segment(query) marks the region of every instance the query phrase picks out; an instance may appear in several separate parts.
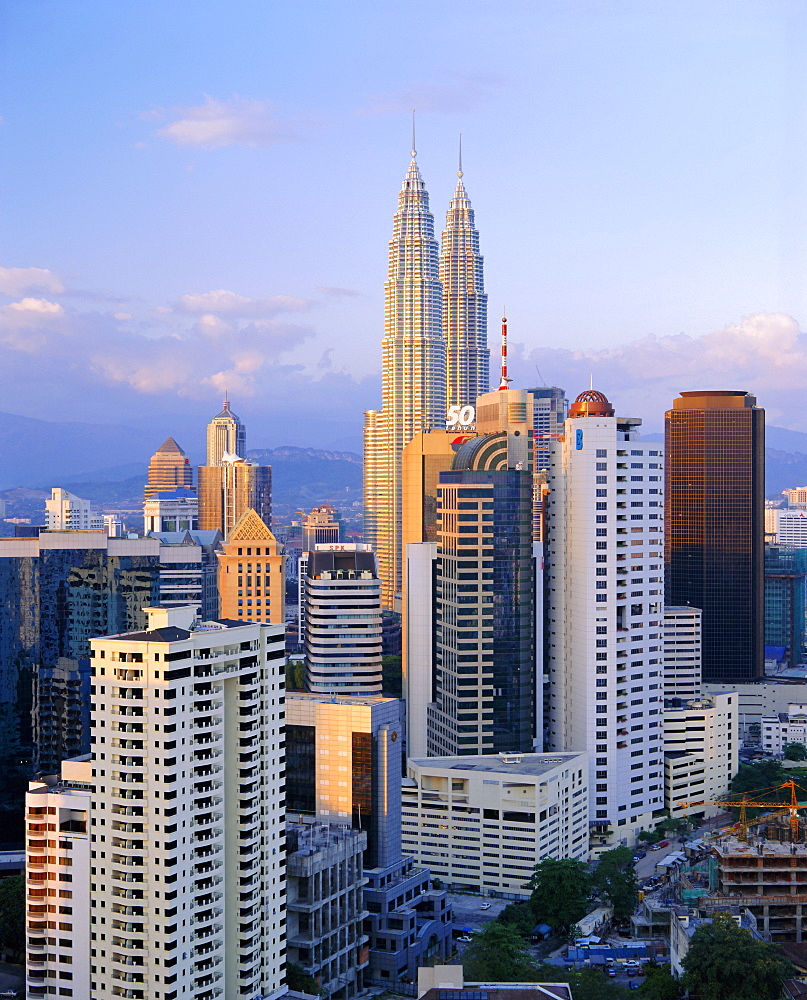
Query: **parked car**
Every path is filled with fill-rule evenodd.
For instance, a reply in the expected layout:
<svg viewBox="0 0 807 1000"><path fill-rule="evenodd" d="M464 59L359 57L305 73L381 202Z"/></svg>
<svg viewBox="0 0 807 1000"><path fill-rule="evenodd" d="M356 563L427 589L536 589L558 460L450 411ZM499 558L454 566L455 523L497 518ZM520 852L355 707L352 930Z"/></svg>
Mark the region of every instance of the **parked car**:
<svg viewBox="0 0 807 1000"><path fill-rule="evenodd" d="M634 990L638 989L640 988L640 984L635 981L630 981L628 985L629 989Z"/></svg>
<svg viewBox="0 0 807 1000"><path fill-rule="evenodd" d="M608 976L611 977L616 977L616 971L613 967L609 967L607 971Z"/></svg>
<svg viewBox="0 0 807 1000"><path fill-rule="evenodd" d="M489 902L483 902L480 907L480 909L485 910L491 908L492 904Z"/></svg>
<svg viewBox="0 0 807 1000"><path fill-rule="evenodd" d="M472 942L473 938L467 935L463 935L456 940L460 943L468 943Z"/></svg>

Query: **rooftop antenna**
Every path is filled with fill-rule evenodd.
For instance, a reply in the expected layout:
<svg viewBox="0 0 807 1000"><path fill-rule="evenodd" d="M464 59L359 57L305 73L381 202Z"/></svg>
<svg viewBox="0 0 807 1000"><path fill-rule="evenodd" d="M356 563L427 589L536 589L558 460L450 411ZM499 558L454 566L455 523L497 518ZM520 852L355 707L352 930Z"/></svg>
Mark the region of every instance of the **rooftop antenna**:
<svg viewBox="0 0 807 1000"><path fill-rule="evenodd" d="M459 163L457 176L461 179L464 175L462 165L462 133L459 133Z"/></svg>
<svg viewBox="0 0 807 1000"><path fill-rule="evenodd" d="M412 133L411 156L415 159L417 154L416 145L415 120L415 111L413 108L412 113Z"/></svg>
<svg viewBox="0 0 807 1000"><path fill-rule="evenodd" d="M593 390L593 373L591 373L590 376L590 390Z"/></svg>
<svg viewBox="0 0 807 1000"><path fill-rule="evenodd" d="M507 390L510 380L507 375L507 327L506 308L504 309L505 314L502 318L502 328L501 335L502 339L501 348L501 381L497 391Z"/></svg>

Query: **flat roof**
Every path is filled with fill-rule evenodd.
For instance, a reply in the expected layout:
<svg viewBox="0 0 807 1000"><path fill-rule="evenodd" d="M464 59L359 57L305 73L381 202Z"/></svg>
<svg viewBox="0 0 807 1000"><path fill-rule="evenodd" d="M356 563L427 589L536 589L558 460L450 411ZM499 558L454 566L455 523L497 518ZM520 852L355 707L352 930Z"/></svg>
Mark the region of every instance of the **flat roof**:
<svg viewBox="0 0 807 1000"><path fill-rule="evenodd" d="M413 758L410 762L426 769L456 770L529 775L534 776L539 775L584 756L583 752L572 751L559 753L535 753L492 755Z"/></svg>

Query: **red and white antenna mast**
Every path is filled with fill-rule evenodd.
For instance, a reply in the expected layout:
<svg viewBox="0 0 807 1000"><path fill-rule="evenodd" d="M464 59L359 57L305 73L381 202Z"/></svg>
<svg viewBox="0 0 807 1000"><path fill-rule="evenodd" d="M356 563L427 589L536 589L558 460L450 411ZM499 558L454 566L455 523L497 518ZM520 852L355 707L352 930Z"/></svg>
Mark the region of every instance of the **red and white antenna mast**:
<svg viewBox="0 0 807 1000"><path fill-rule="evenodd" d="M497 391L507 390L510 380L507 375L507 319L505 315L502 319L501 338L501 381Z"/></svg>

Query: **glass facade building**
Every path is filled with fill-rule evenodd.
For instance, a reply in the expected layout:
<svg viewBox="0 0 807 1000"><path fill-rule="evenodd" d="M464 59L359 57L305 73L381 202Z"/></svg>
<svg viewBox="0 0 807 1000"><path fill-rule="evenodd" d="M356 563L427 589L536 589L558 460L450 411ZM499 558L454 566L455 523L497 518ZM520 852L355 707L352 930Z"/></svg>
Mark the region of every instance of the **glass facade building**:
<svg viewBox="0 0 807 1000"><path fill-rule="evenodd" d="M89 689L87 667L91 638L108 633L135 630L146 622L141 608L158 603L160 574L159 542L149 539L109 539L103 532L44 533L37 539L3 539L0 547L0 763L3 773L0 790L5 790L18 769L55 773L63 760L89 751Z"/></svg>
<svg viewBox="0 0 807 1000"><path fill-rule="evenodd" d="M493 471L454 471L441 473L438 491L438 537L435 590L435 645L432 701L428 709L428 752L430 756L473 755L510 751L531 752L536 731L536 572L532 544L532 472L506 468ZM477 438L461 447L454 465L471 464L491 447L506 443L506 434Z"/></svg>
<svg viewBox="0 0 807 1000"><path fill-rule="evenodd" d="M756 398L747 392L725 390L681 393L665 416L666 462L665 488L666 508L665 533L666 603L703 609L702 627L703 681L740 682L764 677L764 410L756 406Z"/></svg>
<svg viewBox="0 0 807 1000"><path fill-rule="evenodd" d="M807 597L807 548L773 545L765 545L765 645L785 647L787 661L790 666L796 666L801 662L805 649L805 601Z"/></svg>

